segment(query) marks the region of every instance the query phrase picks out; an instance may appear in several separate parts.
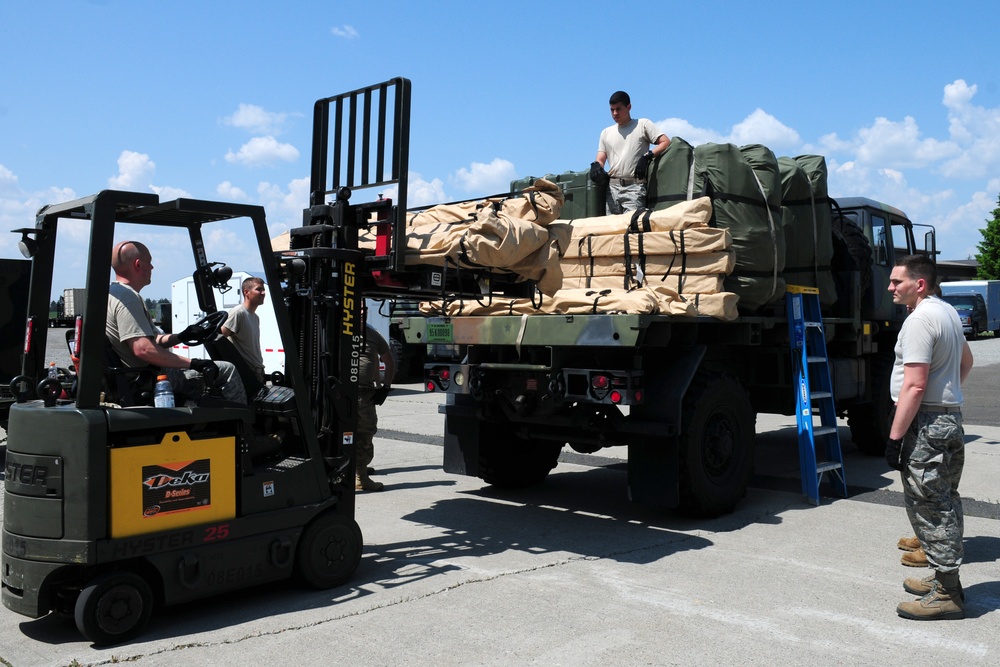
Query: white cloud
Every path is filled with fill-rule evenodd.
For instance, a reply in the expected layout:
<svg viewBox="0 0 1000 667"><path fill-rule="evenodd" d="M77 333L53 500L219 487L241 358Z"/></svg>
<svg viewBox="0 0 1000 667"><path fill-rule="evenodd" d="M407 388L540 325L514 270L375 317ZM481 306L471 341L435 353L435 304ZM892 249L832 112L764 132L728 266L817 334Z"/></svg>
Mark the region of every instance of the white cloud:
<svg viewBox="0 0 1000 667"><path fill-rule="evenodd" d="M953 141L962 146L963 152L942 165L941 172L945 177L960 178L981 178L995 173L1000 165L1000 107L986 108L972 103L977 91L977 85L970 86L960 79L944 87L943 104L948 109L949 133Z"/></svg>
<svg viewBox="0 0 1000 667"><path fill-rule="evenodd" d="M737 145L756 144L763 144L776 151L798 147L802 143L798 132L784 124L770 114L759 108L733 126L727 135L712 129L697 127L686 120L678 118L669 118L656 122L657 127L669 137L679 137L695 146L707 143L732 143Z"/></svg>
<svg viewBox="0 0 1000 667"><path fill-rule="evenodd" d="M241 164L248 167L269 166L279 162L295 162L299 156L299 151L290 144L278 142L272 135L265 137L255 137L245 144L236 152L229 151L225 156L226 161L236 164Z"/></svg>
<svg viewBox="0 0 1000 667"><path fill-rule="evenodd" d="M222 119L224 124L243 129L253 134L268 135L280 135L289 115L287 113L269 112L257 105L243 103L239 105L237 111L232 115Z"/></svg>
<svg viewBox="0 0 1000 667"><path fill-rule="evenodd" d="M408 192L406 205L408 209L413 208L439 204L448 201L443 186L443 181L436 178L430 181L425 180L418 172L408 172ZM384 189L382 193L385 198L396 201L398 197L398 187L394 185Z"/></svg>
<svg viewBox="0 0 1000 667"><path fill-rule="evenodd" d="M150 181L155 171L156 165L148 155L128 150L123 150L117 161L119 172L117 176L110 177L108 182L111 189L126 190L148 190L150 186Z"/></svg>
<svg viewBox="0 0 1000 667"><path fill-rule="evenodd" d="M496 158L488 164L476 162L472 163L469 169L459 167L450 180L463 190L483 195L489 195L508 191L510 183L516 176L515 166L509 161L500 158Z"/></svg>
<svg viewBox="0 0 1000 667"><path fill-rule="evenodd" d="M696 127L686 120L678 118L667 118L656 123L659 129L669 137L679 137L695 146L706 143L727 143L726 137L720 133L710 129Z"/></svg>
<svg viewBox="0 0 1000 667"><path fill-rule="evenodd" d="M331 32L334 36L350 40L355 39L359 37L359 33L353 26L344 24L343 26L335 26L331 28Z"/></svg>
<svg viewBox="0 0 1000 667"><path fill-rule="evenodd" d="M169 186L158 186L150 184L149 188L159 196L161 202L170 201L180 198L192 198L192 195L185 190Z"/></svg>
<svg viewBox="0 0 1000 667"><path fill-rule="evenodd" d="M960 148L952 141L941 141L931 138L923 138L914 117L908 116L901 122L891 121L883 117L876 118L873 125L858 132L859 143L856 150L857 158L860 162L888 166L896 168L922 168L957 154Z"/></svg>
<svg viewBox="0 0 1000 667"><path fill-rule="evenodd" d="M216 186L216 193L219 197L221 199L229 201L242 202L248 201L248 197L245 191L238 187L233 185L230 181L225 181Z"/></svg>
<svg viewBox="0 0 1000 667"><path fill-rule="evenodd" d="M802 143L798 132L782 123L775 117L758 108L742 121L734 126L727 141L738 145L755 144L763 144L776 151L797 147Z"/></svg>

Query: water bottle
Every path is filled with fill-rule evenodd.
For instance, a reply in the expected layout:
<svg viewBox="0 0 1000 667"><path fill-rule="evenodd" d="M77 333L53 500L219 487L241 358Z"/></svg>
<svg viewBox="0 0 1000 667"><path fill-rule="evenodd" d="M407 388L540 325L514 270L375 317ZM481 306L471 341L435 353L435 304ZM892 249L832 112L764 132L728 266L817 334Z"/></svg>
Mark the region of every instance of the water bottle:
<svg viewBox="0 0 1000 667"><path fill-rule="evenodd" d="M154 391L154 407L175 407L174 397L171 385L168 380L166 375L158 375Z"/></svg>
<svg viewBox="0 0 1000 667"><path fill-rule="evenodd" d="M58 380L59 378L56 362L53 361L49 363L48 370L48 378Z"/></svg>

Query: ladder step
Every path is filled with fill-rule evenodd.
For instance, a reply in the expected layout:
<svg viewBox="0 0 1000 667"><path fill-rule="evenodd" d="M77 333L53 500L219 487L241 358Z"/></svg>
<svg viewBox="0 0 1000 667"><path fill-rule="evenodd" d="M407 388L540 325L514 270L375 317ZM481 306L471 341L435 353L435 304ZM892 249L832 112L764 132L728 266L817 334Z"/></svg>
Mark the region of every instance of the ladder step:
<svg viewBox="0 0 1000 667"><path fill-rule="evenodd" d="M823 462L817 462L816 469L817 474L822 474L829 471L840 469L844 466L839 462L827 461Z"/></svg>
<svg viewBox="0 0 1000 667"><path fill-rule="evenodd" d="M817 427L813 429L814 436L823 436L838 433L838 428L835 426L824 426L820 427Z"/></svg>
<svg viewBox="0 0 1000 667"><path fill-rule="evenodd" d="M810 395L811 399L815 400L818 399L827 399L832 398L832 393L827 391L822 391L818 392L811 392Z"/></svg>

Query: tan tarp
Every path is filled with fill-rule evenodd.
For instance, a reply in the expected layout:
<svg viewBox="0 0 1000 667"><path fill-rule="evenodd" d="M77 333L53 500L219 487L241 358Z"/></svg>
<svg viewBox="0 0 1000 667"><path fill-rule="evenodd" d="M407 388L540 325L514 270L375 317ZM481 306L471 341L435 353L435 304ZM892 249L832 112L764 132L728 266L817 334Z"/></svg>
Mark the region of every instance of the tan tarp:
<svg viewBox="0 0 1000 667"><path fill-rule="evenodd" d="M654 287L663 287L677 292L685 296L696 294L713 294L723 291L723 275L659 275L646 273L642 284L638 283L635 277L629 277L628 289L645 286ZM621 289L625 287L625 276L569 277L564 275L563 282L563 289L583 288L592 289L603 289L610 288Z"/></svg>
<svg viewBox="0 0 1000 667"><path fill-rule="evenodd" d="M636 257L640 252L647 255L665 255L706 253L727 250L731 247L731 235L727 229L705 227L661 232L634 233L594 236L595 235L580 236L574 234L564 255L566 259L597 257L623 257L629 254Z"/></svg>
<svg viewBox="0 0 1000 667"><path fill-rule="evenodd" d="M709 316L724 320L733 320L737 318L739 296L728 291L715 294L698 294L685 296L687 302L693 306L697 315Z"/></svg>
<svg viewBox="0 0 1000 667"><path fill-rule="evenodd" d="M434 206L428 209L406 215L408 227L416 228L441 223L470 223L475 219L481 209L499 204L501 213L511 217L545 226L559 218L564 201L564 194L559 186L545 179L537 179L533 186L524 189L522 197L503 199L489 199Z"/></svg>
<svg viewBox="0 0 1000 667"><path fill-rule="evenodd" d="M637 231L653 231L660 232L697 227L708 227L712 212L711 198L703 197L687 201L681 202L667 209L655 211L651 210L639 211L639 215L635 223L638 227ZM576 219L571 221L574 236L621 234L633 228L633 218L637 217L635 212L627 212L623 214Z"/></svg>
<svg viewBox="0 0 1000 667"><path fill-rule="evenodd" d="M684 298L666 287L653 288L645 287L629 291L618 289L564 289L553 297L545 297L533 303L530 299L495 299L490 303L481 303L474 301L454 301L444 305L439 301L420 303L421 312L430 315L465 316L510 315L535 315L550 314L573 315L627 313L635 314L694 315L706 315L722 319L736 319L738 297L732 293L696 296Z"/></svg>
<svg viewBox="0 0 1000 667"><path fill-rule="evenodd" d="M614 276L637 275L647 273L662 275L701 274L729 274L735 265L735 254L731 251L724 251L686 255L645 255L641 262L635 255L629 261L622 257L597 257L573 259L564 258L560 263L564 277L597 276Z"/></svg>
<svg viewBox="0 0 1000 667"><path fill-rule="evenodd" d="M495 211L491 206L478 210L474 220L469 223L429 223L408 231L405 265L457 266L461 268L477 268L511 272L525 279L536 281L539 290L544 294L552 294L561 287L562 273L559 264L560 253L568 246L571 230L567 224L553 224L546 227ZM365 232L358 241L361 248L374 248L374 235Z"/></svg>

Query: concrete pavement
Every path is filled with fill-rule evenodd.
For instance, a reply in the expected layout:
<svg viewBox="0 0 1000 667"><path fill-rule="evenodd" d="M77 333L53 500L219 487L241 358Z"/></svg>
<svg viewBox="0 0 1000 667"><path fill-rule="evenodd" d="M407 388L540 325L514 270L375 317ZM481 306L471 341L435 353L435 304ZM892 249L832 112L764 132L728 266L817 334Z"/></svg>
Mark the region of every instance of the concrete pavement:
<svg viewBox="0 0 1000 667"><path fill-rule="evenodd" d="M594 457L567 452L544 486L502 494L477 479L445 475L441 469L439 397L423 394L416 385L400 388L381 410L375 463L387 491L358 495L358 519L365 536L365 553L355 579L339 590L319 592L278 584L185 606L158 610L139 641L100 650L81 640L73 625L52 617L31 621L0 608L0 662L18 667L129 662L145 666L344 663L360 665L613 665L770 664L860 665L896 663L918 654L922 663L994 666L1000 657L995 628L1000 601L999 428L966 425L969 442L963 492L966 499L966 564L962 571L969 619L923 624L896 617L895 604L910 597L900 588L903 578L928 572L900 566L896 538L909 534L897 475L887 471L883 461L856 453L843 429L850 499L826 499L816 508L800 495L792 418L760 417L756 477L747 497L732 515L699 523L626 502L623 452L605 451Z"/></svg>

